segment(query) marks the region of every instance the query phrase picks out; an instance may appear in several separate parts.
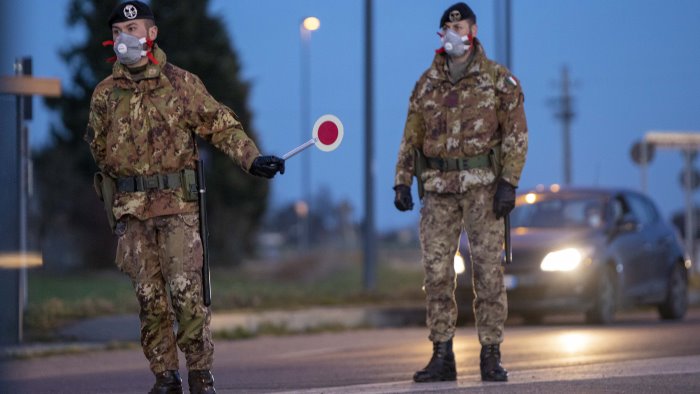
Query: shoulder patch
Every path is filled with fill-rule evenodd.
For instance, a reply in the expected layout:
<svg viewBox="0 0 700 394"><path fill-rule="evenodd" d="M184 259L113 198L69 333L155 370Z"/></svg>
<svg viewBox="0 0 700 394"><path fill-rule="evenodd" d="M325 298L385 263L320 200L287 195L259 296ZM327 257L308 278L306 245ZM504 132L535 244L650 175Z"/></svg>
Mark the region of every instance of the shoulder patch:
<svg viewBox="0 0 700 394"><path fill-rule="evenodd" d="M517 87L519 84L518 80L512 75L509 75L506 79L506 81L514 87Z"/></svg>

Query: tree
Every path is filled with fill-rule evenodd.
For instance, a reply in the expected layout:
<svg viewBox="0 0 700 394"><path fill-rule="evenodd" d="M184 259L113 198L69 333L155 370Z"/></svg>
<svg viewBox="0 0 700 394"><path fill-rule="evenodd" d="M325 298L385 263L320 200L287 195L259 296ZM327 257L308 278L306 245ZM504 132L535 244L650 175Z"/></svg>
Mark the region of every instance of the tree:
<svg viewBox="0 0 700 394"><path fill-rule="evenodd" d="M42 209L41 229L47 265L53 262L65 264L75 260L94 266L112 266L114 241L109 233L102 208L92 189L92 174L96 169L87 145L83 140L92 92L97 83L111 73L111 65L104 60L113 55L111 48L103 48L100 42L112 38L106 22L115 4L114 0L71 0L67 23L71 28L85 28L87 38L60 53L72 72L72 83L61 99L46 100L49 106L60 113L60 123L51 126L52 143L36 155L37 173ZM251 137L256 140L251 130L251 116L247 106L249 85L239 79L240 65L220 17L207 15L208 0L185 0L176 2L153 0L151 4L159 31L157 43L166 53L168 61L198 75L215 98L234 110ZM212 263L235 263L244 255L252 252L258 224L265 210L269 187L266 181L246 175L226 156L200 141L200 151L206 162Z"/></svg>

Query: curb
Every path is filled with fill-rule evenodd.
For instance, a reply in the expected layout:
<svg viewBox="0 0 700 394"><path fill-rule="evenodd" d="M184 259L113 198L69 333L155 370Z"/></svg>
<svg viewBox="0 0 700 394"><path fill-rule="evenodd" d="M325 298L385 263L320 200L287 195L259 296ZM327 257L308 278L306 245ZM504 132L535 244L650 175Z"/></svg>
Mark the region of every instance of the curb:
<svg viewBox="0 0 700 394"><path fill-rule="evenodd" d="M314 332L320 330L400 327L424 325L425 319L424 305L351 307L319 307L287 311L241 312L231 312L213 313L211 324L212 334L226 338L248 338L263 333L285 334ZM21 344L0 348L0 359L11 358L28 358L70 353L130 348L139 345L140 322L137 313L128 315L106 316L78 321L59 330L58 335L63 342ZM700 307L700 288L692 286L689 292L689 303L691 307Z"/></svg>

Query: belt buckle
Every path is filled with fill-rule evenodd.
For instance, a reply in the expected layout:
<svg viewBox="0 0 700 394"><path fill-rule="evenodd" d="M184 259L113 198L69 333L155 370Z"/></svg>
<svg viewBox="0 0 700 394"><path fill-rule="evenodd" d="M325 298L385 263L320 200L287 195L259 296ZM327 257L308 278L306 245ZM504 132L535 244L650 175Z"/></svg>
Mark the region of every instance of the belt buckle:
<svg viewBox="0 0 700 394"><path fill-rule="evenodd" d="M135 176L137 177L134 177L134 190L137 191L142 192L146 190L144 179L144 177L139 176Z"/></svg>
<svg viewBox="0 0 700 394"><path fill-rule="evenodd" d="M159 180L157 176L146 176L145 178L144 176L145 185L144 185L146 190L155 189L157 189L159 185Z"/></svg>
<svg viewBox="0 0 700 394"><path fill-rule="evenodd" d="M127 177L123 178L119 178L118 181L118 190L122 192L134 192L135 190L135 185L134 178L132 177Z"/></svg>

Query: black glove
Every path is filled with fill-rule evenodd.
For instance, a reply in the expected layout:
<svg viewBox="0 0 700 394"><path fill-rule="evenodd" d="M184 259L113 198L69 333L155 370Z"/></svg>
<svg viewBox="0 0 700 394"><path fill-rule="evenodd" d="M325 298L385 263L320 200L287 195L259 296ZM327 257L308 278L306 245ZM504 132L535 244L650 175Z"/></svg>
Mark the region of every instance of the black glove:
<svg viewBox="0 0 700 394"><path fill-rule="evenodd" d="M256 176L267 178L273 178L277 172L284 175L285 169L285 161L279 157L273 156L258 156L253 162L249 170L249 173Z"/></svg>
<svg viewBox="0 0 700 394"><path fill-rule="evenodd" d="M516 187L501 178L497 185L497 189L494 196L493 206L493 210L497 218L499 219L509 214L515 206L516 194Z"/></svg>
<svg viewBox="0 0 700 394"><path fill-rule="evenodd" d="M410 187L405 185L398 185L394 187L395 193L395 197L394 204L396 208L400 211L407 211L413 209L413 204L411 192Z"/></svg>

